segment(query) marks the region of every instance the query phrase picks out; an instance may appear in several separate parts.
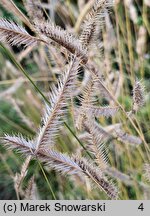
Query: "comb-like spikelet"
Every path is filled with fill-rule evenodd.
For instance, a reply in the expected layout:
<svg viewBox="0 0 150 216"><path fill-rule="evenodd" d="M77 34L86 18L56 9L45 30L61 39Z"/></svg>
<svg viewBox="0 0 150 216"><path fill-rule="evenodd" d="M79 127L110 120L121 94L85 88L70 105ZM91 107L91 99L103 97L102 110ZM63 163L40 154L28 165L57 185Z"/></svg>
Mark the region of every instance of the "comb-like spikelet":
<svg viewBox="0 0 150 216"><path fill-rule="evenodd" d="M99 71L90 61L90 64L87 64L87 67L94 78L95 79L97 80L97 87L99 90L100 94L104 97L106 97L104 98L110 100L108 101L114 100L114 99L108 90L103 81L101 77L100 76Z"/></svg>
<svg viewBox="0 0 150 216"><path fill-rule="evenodd" d="M53 169L63 174L76 174L81 171L79 167L74 160L67 155L53 150L48 150L42 149L44 150L40 150L37 154L37 156L43 163L44 161L45 165L52 169Z"/></svg>
<svg viewBox="0 0 150 216"><path fill-rule="evenodd" d="M101 28L103 26L105 22L104 21L105 15L107 8L111 8L113 4L113 0L96 0L91 11L89 13L84 23L82 32L80 38L81 41L84 46L87 47L96 37L100 30L100 26Z"/></svg>
<svg viewBox="0 0 150 216"><path fill-rule="evenodd" d="M87 58L87 52L85 48L82 45L79 39L77 38L66 30L61 29L61 27L60 26L56 26L50 21L48 22L36 22L36 27L37 31L40 35L40 37L44 40L48 42L46 43L51 43L51 40L55 41L55 42L64 47L73 54L76 54L77 56L82 58L82 62L85 63L86 63L88 59Z"/></svg>
<svg viewBox="0 0 150 216"><path fill-rule="evenodd" d="M91 123L95 125L94 126L96 129L97 133L101 138L101 142L106 142L108 139L112 137L112 135L109 131L107 132L108 131L104 129L106 128L104 128L99 124L95 121L94 121ZM85 143L90 143L90 134L87 132L85 132L81 134L80 133L79 138L80 140Z"/></svg>
<svg viewBox="0 0 150 216"><path fill-rule="evenodd" d="M125 143L128 143L134 145L140 145L142 142L142 140L138 137L128 134L125 132L119 129L115 131L117 136L119 140Z"/></svg>
<svg viewBox="0 0 150 216"><path fill-rule="evenodd" d="M40 128L40 132L36 138L36 145L38 150L39 146L41 148L45 148L46 145L53 145L54 139L58 131L58 126L59 126L61 122L61 118L65 112L66 110L66 101L71 95L71 91L74 87L74 80L78 72L79 63L80 63L75 57L68 69L59 80L57 86L59 87L53 87L52 92L50 96L50 104L52 105L46 105L46 109L44 118L43 119L43 127Z"/></svg>
<svg viewBox="0 0 150 216"><path fill-rule="evenodd" d="M118 190L116 186L104 176L100 169L98 169L87 161L85 159L81 158L82 159L75 158L75 161L82 170L86 176L87 176L99 186L111 199L117 199L118 197Z"/></svg>
<svg viewBox="0 0 150 216"><path fill-rule="evenodd" d="M125 174L115 168L113 168L109 166L105 169L105 173L114 178L119 180L125 184L125 185L130 186L134 185L134 182L131 176Z"/></svg>
<svg viewBox="0 0 150 216"><path fill-rule="evenodd" d="M88 106L89 105L85 106L85 109L87 113L91 116L97 116L95 117L103 116L108 117L113 116L118 112L119 108L117 107L110 107L108 106L104 107Z"/></svg>
<svg viewBox="0 0 150 216"><path fill-rule="evenodd" d="M29 181L28 185L25 191L24 197L26 198L24 199L31 200L37 200L37 188L35 183L35 179L33 175Z"/></svg>
<svg viewBox="0 0 150 216"><path fill-rule="evenodd" d="M24 155L28 156L30 155L35 158L37 159L37 158L43 162L51 168L63 173L64 174L68 173L73 174L80 170L80 169L76 163L69 157L64 154L58 152L53 150L47 149L46 148L41 150L41 149L37 151L36 146L33 144L32 144L30 140L26 140L21 137L10 136L6 135L4 138L4 143L9 149L13 149L16 150Z"/></svg>
<svg viewBox="0 0 150 216"><path fill-rule="evenodd" d="M99 134L99 129L89 117L88 120L84 122L84 125L86 130L89 134L89 141L87 146L89 151L95 156L96 163L98 164L100 168L104 170L107 166L107 157L105 149L104 142L102 142L103 136L100 132Z"/></svg>
<svg viewBox="0 0 150 216"><path fill-rule="evenodd" d="M36 45L38 41L40 41L41 40L37 38L32 36L22 27L18 25L11 21L8 21L4 19L0 19L0 40L1 42L5 41L12 45L20 46L21 45L25 45L27 48L27 46Z"/></svg>
<svg viewBox="0 0 150 216"><path fill-rule="evenodd" d="M92 102L91 99L91 92L92 92L95 81L93 80L91 76L90 77L90 78L87 83L87 84L82 93L82 97L80 98L79 98L81 102L81 106L80 107L77 111L77 116L75 122L76 120L76 126L80 131L82 128L83 121L85 117L85 112L84 107L88 104Z"/></svg>
<svg viewBox="0 0 150 216"><path fill-rule="evenodd" d="M144 104L145 103L144 92L144 87L142 83L142 82L137 79L134 86L133 91L133 106L132 110L133 112L137 112Z"/></svg>
<svg viewBox="0 0 150 216"><path fill-rule="evenodd" d="M28 140L23 138L22 135L15 136L11 136L6 134L4 138L4 143L7 147L8 146L9 149L15 149L22 153L24 153L28 155L30 155L31 152L34 148L35 150L35 145L32 141L28 139Z"/></svg>
<svg viewBox="0 0 150 216"><path fill-rule="evenodd" d="M22 166L21 171L20 173L16 173L15 177L14 178L14 185L15 189L19 195L19 193L22 182L26 176L27 174L28 168L31 158L31 156L28 156Z"/></svg>
<svg viewBox="0 0 150 216"><path fill-rule="evenodd" d="M56 169L55 170L60 172L63 174L71 174L69 175L76 174L83 174L88 177L97 184L100 188L104 190L107 195L112 199L117 199L118 192L116 187L107 178L103 176L103 172L96 167L90 164L84 159L77 159L76 157L72 158L64 154L48 149L40 149L37 151L34 145L29 141L23 139L23 138L7 136L7 134L4 139L4 142L9 148L17 150L25 155L29 156L30 155L34 157L32 158L38 159L43 162L52 169Z"/></svg>

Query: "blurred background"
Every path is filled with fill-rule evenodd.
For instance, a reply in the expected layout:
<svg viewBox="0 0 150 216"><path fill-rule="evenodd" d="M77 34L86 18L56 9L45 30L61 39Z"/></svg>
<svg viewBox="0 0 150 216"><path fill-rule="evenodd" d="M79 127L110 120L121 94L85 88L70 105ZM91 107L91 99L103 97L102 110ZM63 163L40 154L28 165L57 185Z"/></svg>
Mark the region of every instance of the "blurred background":
<svg viewBox="0 0 150 216"><path fill-rule="evenodd" d="M136 78L141 79L145 87L145 105L136 115L135 122L145 140L145 144L137 145L133 143L127 143L116 139L105 144L108 145L110 165L116 170L116 178L115 180L120 192L120 199L150 199L150 184L144 176L144 164L147 163L149 158L146 146L150 144L150 40L150 0L116 0L114 7L110 14L106 18L106 25L101 34L101 38L103 49L96 52L98 65L104 76L106 83L127 112L131 110L132 104L132 90ZM51 46L49 49L41 44L37 47L11 47L7 44L1 42L0 49L0 138L6 134L16 134L21 133L23 136L33 138L40 124L44 106L43 100L19 68L17 64L21 64L24 69L43 93L48 97L49 87L56 79L65 67L64 63L65 59L60 49L55 49ZM22 191L26 190L29 184L30 179L34 173L35 199L70 199L107 199L104 193L91 186L87 180L85 185L80 181L75 183L72 179L67 176L62 176L55 172L43 167L43 170L36 161L30 161L28 171L22 183ZM64 28L78 35L82 25L85 9L90 7L94 1L82 0L43 0L41 3L42 7L54 22ZM17 197L14 185L16 173L20 173L21 165L25 159L15 152L8 151L0 144L0 199L17 199ZM69 131L62 127L56 142L57 148L62 152L66 152L69 154L76 153L82 149ZM119 115L113 119L101 117L100 123L105 127L124 122L124 130L129 134L137 135L136 132L130 124L126 123L126 117ZM11 10L0 4L0 17L12 20L21 25L23 24L19 18ZM23 13L27 15L25 8L22 1L13 0L17 6ZM73 124L70 110L66 120L74 132L78 134ZM100 99L102 104L107 104L107 101ZM43 174L44 172L49 182L48 184ZM32 34L30 29L24 25L25 28Z"/></svg>

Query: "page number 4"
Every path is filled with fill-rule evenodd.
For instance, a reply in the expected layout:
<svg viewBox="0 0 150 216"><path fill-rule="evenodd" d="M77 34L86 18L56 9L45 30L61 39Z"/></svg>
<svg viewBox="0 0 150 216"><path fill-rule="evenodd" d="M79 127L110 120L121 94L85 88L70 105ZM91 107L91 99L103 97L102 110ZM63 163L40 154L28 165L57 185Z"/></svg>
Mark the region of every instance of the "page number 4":
<svg viewBox="0 0 150 216"><path fill-rule="evenodd" d="M144 209L143 203L141 203L138 208L139 210L143 211Z"/></svg>

